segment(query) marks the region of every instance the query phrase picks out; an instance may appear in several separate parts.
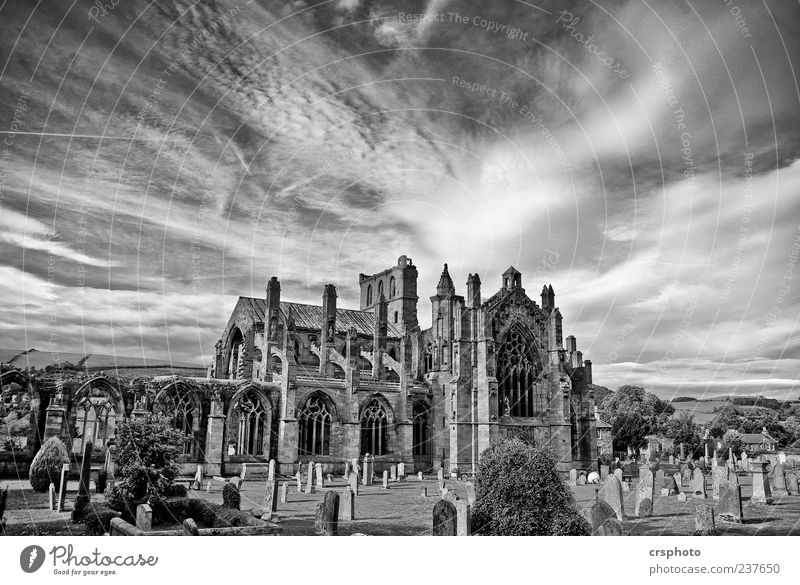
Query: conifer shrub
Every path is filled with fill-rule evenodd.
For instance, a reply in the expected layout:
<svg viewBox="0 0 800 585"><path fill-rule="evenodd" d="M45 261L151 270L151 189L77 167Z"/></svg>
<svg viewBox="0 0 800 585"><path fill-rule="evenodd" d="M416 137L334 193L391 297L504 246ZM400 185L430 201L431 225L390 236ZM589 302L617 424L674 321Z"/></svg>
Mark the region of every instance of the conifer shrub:
<svg viewBox="0 0 800 585"><path fill-rule="evenodd" d="M63 442L57 437L53 437L45 442L35 456L31 463L29 471L29 478L32 490L43 493L48 491L50 483L59 484L62 465L69 462L69 457L67 449Z"/></svg>

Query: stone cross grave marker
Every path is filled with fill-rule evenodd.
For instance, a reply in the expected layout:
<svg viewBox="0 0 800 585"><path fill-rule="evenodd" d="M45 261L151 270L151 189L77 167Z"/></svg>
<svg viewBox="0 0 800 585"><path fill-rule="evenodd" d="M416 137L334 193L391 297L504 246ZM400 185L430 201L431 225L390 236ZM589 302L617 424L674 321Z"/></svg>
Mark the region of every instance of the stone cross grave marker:
<svg viewBox="0 0 800 585"><path fill-rule="evenodd" d="M432 512L433 520L433 525L432 530L434 536L457 536L457 510L454 504L447 500L441 499L435 505Z"/></svg>

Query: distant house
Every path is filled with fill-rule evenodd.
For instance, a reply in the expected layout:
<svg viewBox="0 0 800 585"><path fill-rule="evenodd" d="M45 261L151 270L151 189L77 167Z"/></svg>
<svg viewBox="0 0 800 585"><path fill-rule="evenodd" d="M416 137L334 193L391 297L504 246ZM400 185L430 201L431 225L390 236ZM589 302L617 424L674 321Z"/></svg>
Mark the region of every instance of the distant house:
<svg viewBox="0 0 800 585"><path fill-rule="evenodd" d="M596 416L597 446L598 452L598 456L607 455L613 455L613 448L612 425L604 421Z"/></svg>
<svg viewBox="0 0 800 585"><path fill-rule="evenodd" d="M744 444L744 450L748 452L759 451L775 451L777 447L777 440L770 436L765 427L763 428L761 433L746 433L742 435L742 440Z"/></svg>

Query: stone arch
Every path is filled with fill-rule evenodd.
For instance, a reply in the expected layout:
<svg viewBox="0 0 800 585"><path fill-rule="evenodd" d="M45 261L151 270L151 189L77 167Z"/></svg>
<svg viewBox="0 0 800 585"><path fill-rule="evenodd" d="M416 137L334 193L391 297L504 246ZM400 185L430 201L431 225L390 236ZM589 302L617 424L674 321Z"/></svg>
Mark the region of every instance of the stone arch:
<svg viewBox="0 0 800 585"><path fill-rule="evenodd" d="M228 455L238 457L251 457L269 459L271 455L273 436L274 406L268 392L263 388L255 384L250 383L244 385L235 391L230 401L227 416L227 430L226 447Z"/></svg>
<svg viewBox="0 0 800 585"><path fill-rule="evenodd" d="M391 452L391 438L389 434L389 429L394 427L395 421L393 409L387 400L380 393L374 393L365 399L360 406L359 413L360 435L360 450L361 454L385 455Z"/></svg>
<svg viewBox="0 0 800 585"><path fill-rule="evenodd" d="M186 437L183 455L187 457L199 457L202 450L203 422L203 412L202 405L195 387L191 384L184 380L175 380L168 383L158 391L153 401L152 412L159 412L170 418L173 427L182 432Z"/></svg>
<svg viewBox="0 0 800 585"><path fill-rule="evenodd" d="M541 382L543 370L540 356L534 335L528 327L518 321L506 328L498 339L495 353L496 357L496 375L498 382L498 412L502 415L520 417L535 417L544 414L548 408L546 391Z"/></svg>
<svg viewBox="0 0 800 585"><path fill-rule="evenodd" d="M431 445L433 416L430 402L423 398L416 398L412 403L412 414L411 418L412 424L412 454L415 459L430 459L432 451Z"/></svg>
<svg viewBox="0 0 800 585"><path fill-rule="evenodd" d="M22 440L22 434L18 442L14 439L10 428L4 428L6 432L0 435L0 451L5 451L6 441L16 453L25 452L32 457L40 447L45 433L47 397L42 397L33 380L27 375L19 370L15 369L0 373L0 410L5 418L7 410L21 408L24 412L26 408L25 404L20 405L19 402L25 401L21 394L27 395L28 423L29 427L24 439L24 445L19 445ZM23 391L12 397L11 383L17 386ZM17 452L15 446L21 447L20 452Z"/></svg>
<svg viewBox="0 0 800 585"><path fill-rule="evenodd" d="M95 450L100 451L104 450L115 437L116 425L125 419L125 406L122 394L118 387L107 377L100 375L92 378L81 385L74 395L71 404L69 420L72 452L77 454L82 453L86 440L91 440Z"/></svg>
<svg viewBox="0 0 800 585"><path fill-rule="evenodd" d="M245 349L244 344L245 340L244 333L237 323L233 323L227 333L225 339L223 359L224 373L224 378L231 379L236 379L240 363Z"/></svg>
<svg viewBox="0 0 800 585"><path fill-rule="evenodd" d="M298 405L296 412L296 417L298 421L298 452L304 456L329 456L333 454L334 447L332 437L335 424L339 424L339 418L335 402L332 397L322 390L316 390L305 397Z"/></svg>

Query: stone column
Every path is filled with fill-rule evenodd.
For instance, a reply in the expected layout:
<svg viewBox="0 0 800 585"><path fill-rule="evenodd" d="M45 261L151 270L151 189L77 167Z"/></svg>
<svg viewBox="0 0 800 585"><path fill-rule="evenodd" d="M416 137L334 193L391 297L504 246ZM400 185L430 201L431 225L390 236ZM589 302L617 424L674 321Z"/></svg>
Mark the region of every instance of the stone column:
<svg viewBox="0 0 800 585"><path fill-rule="evenodd" d="M210 400L210 412L207 419L207 428L205 452L206 459L205 471L207 475L221 475L224 456L225 420L223 399L220 391L217 390L212 393Z"/></svg>

